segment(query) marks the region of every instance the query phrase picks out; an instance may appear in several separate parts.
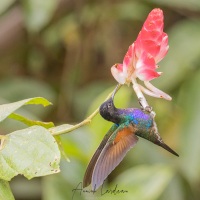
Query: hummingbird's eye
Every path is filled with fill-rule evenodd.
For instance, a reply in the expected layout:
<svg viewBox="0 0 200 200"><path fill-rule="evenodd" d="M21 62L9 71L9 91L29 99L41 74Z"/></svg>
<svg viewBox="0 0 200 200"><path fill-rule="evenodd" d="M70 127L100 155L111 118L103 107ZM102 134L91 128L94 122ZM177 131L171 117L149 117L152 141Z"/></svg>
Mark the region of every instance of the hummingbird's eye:
<svg viewBox="0 0 200 200"><path fill-rule="evenodd" d="M112 106L111 103L108 103L107 108L110 108Z"/></svg>

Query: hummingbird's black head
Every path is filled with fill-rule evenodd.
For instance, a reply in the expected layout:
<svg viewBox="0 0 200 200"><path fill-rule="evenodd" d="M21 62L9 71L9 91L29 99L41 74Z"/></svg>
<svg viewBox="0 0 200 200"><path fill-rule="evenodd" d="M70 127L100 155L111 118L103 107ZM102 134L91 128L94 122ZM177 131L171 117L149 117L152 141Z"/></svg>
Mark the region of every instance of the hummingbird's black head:
<svg viewBox="0 0 200 200"><path fill-rule="evenodd" d="M119 117L118 110L114 105L113 99L116 92L118 88L118 86L117 86L111 97L100 106L99 111L101 116L105 119L109 121L111 121L117 124L118 124L120 120Z"/></svg>
<svg viewBox="0 0 200 200"><path fill-rule="evenodd" d="M113 101L112 97L111 99L110 97L108 100L103 103L100 107L100 115L107 120L111 121L110 120L110 119L113 115L115 111L115 107Z"/></svg>

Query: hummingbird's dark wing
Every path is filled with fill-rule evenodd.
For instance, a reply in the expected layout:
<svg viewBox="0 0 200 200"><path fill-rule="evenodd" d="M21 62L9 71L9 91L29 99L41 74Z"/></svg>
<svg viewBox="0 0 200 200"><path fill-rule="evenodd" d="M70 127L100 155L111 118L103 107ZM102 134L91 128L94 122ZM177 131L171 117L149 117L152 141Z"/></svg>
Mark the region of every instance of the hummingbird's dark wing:
<svg viewBox="0 0 200 200"><path fill-rule="evenodd" d="M134 134L135 130L133 126L131 125L126 125L122 124L113 132L107 141L97 159L92 171L91 180L92 189L94 190L98 188L99 186L103 184L103 182L106 178L114 169L123 159L128 151L137 143L138 139L138 137Z"/></svg>
<svg viewBox="0 0 200 200"><path fill-rule="evenodd" d="M99 156L106 144L108 140L113 133L118 127L118 125L114 124L109 130L106 135L105 135L103 139L93 156L89 163L84 176L83 183L83 187L86 187L91 184L92 175L94 168L94 167Z"/></svg>

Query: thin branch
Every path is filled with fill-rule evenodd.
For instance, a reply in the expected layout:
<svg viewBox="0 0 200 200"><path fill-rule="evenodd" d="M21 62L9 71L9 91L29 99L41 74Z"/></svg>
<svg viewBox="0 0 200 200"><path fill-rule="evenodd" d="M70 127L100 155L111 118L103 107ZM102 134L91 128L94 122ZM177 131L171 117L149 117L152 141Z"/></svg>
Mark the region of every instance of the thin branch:
<svg viewBox="0 0 200 200"><path fill-rule="evenodd" d="M56 130L56 127L54 128L49 129L52 134L52 135L56 136L54 135L59 135L63 134L68 133L77 129L85 125L89 124L94 117L99 113L99 106L95 111L84 120L81 122L73 126L70 126L70 127L66 125L66 128L64 128L61 130ZM116 88L109 94L105 100L105 101L109 99L112 95L115 90L116 92L120 89L122 85L118 84L117 87L118 88Z"/></svg>

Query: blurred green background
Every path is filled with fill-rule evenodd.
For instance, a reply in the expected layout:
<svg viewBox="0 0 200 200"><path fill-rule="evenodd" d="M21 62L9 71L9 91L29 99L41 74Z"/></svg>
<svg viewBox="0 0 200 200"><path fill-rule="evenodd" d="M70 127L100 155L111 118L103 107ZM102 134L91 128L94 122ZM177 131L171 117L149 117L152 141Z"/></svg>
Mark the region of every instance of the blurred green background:
<svg viewBox="0 0 200 200"><path fill-rule="evenodd" d="M181 200L196 200L200 199L200 70L200 0L194 0L131 0L127 1L113 0L92 1L76 0L1 0L0 5L0 103L12 102L30 97L42 96L53 102L53 107L42 109L29 106L19 111L28 117L48 121L53 121L57 125L65 123L78 123L95 110L117 83L110 73L110 67L116 63L121 63L129 45L135 40L140 29L149 12L155 7L159 7L164 11L165 21L165 31L169 36L170 51L160 64L163 75L152 83L173 97L170 103L164 100L147 97L149 103L157 113L156 118L159 131L166 143L179 153L180 157L176 157L147 141L140 139L135 148L131 150L123 161L112 173L105 182L105 189L114 189L117 183L119 189L127 190L128 193L115 195L111 194L75 194L74 199L81 200L89 199L166 200L172 199ZM72 191L82 180L88 162L104 135L111 125L98 115L90 125L65 135L61 137L64 150L71 162L63 159L61 163L61 173L42 178L36 178L29 181L20 176L14 178L11 183L12 190L17 200L61 200L72 199ZM138 107L137 99L131 88L124 86L117 94L115 100L116 105L120 107ZM0 127L1 135L19 129L26 126L11 120L5 120Z"/></svg>

